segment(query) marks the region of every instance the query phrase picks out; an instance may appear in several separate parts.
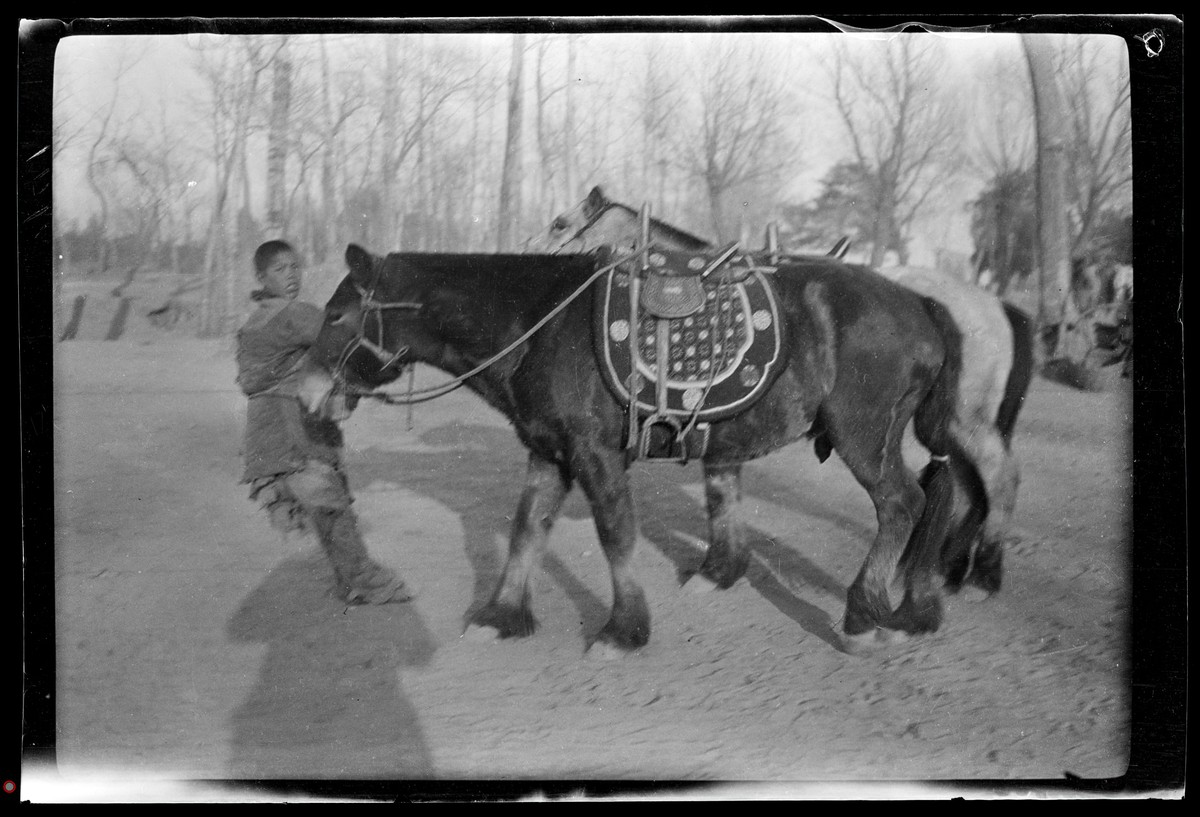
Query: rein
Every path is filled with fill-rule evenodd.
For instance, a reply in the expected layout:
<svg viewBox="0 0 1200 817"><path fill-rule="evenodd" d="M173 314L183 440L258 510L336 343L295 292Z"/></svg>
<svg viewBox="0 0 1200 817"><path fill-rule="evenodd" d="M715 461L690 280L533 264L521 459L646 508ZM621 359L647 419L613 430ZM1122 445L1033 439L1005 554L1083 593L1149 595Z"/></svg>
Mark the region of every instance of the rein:
<svg viewBox="0 0 1200 817"><path fill-rule="evenodd" d="M621 264L636 257L636 252L597 269L580 286L518 338L503 349L467 372L439 385L413 390L411 377L407 394L401 397L379 392L354 392L360 396L372 397L390 405L411 405L429 401L449 393L464 385L465 381L481 373L518 348L589 288L599 278ZM379 270L370 291L359 289L363 314L358 336L349 342L340 356L333 374L334 380L345 386L343 370L350 356L360 346L365 346L383 364L381 371L394 364L411 350L408 345L391 354L383 344L382 311L389 309L421 310L425 304L410 301L382 302L374 300L374 291L378 283ZM379 344L374 343L365 337L365 324L367 315L373 312L376 316Z"/></svg>

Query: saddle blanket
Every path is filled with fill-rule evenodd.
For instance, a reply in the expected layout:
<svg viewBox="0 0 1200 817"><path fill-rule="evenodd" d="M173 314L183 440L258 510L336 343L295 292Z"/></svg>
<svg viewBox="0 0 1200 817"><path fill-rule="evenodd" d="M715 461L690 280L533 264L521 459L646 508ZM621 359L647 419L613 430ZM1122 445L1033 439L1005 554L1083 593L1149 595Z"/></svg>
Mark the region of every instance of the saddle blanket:
<svg viewBox="0 0 1200 817"><path fill-rule="evenodd" d="M662 280L654 265L665 270L675 265L677 252L650 252L651 269L640 274L617 267L600 280L592 318L594 349L603 378L619 403L630 403L630 377L636 364L637 380L636 407L641 417L659 414L704 421L725 419L751 407L784 367L784 330L776 293L768 275L746 258L737 258L745 267L708 268L713 274L696 274L688 280L704 293L694 312L680 317L659 317L648 309L645 291L662 292ZM713 258L692 253L691 270L702 270ZM631 315L631 289L639 291L636 318ZM660 406L659 377L666 377L665 406Z"/></svg>

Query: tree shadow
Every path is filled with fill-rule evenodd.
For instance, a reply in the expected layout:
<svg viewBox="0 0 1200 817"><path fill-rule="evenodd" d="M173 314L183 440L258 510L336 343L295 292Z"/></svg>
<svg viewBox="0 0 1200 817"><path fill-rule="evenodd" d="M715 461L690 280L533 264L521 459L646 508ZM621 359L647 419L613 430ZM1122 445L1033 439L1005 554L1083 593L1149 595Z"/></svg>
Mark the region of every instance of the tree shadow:
<svg viewBox="0 0 1200 817"><path fill-rule="evenodd" d="M357 450L348 468L353 482L360 485L378 480L389 482L437 501L459 515L464 533L464 548L474 574L474 589L466 616L487 602L501 573L506 554L496 546L497 537L507 544L511 517L523 486L527 453L510 429L490 425L451 423L422 432L418 441L438 451L398 451L367 448ZM691 469L652 466L636 469L632 475L640 532L674 565L681 583L699 567L707 534L706 511L683 487L703 478ZM764 532L748 526L748 541L758 558L752 561L747 577L753 587L785 615L813 634L840 650L840 642L828 613L797 595L795 587L810 588L845 603L845 585L796 550L778 542ZM543 568L561 586L578 610L587 636L605 624L610 607L574 576L568 566L549 549L543 559ZM862 527L811 497L801 497L788 492L786 505L856 532ZM562 518L591 520L590 506L575 489L564 505ZM512 486L511 491L495 489L499 486Z"/></svg>
<svg viewBox="0 0 1200 817"><path fill-rule="evenodd" d="M348 607L332 595L333 573L320 549L316 550L282 561L244 600L227 625L227 633L235 642L266 643L267 650L253 691L231 716L233 737L230 771L234 779L428 779L435 772L418 715L399 684L404 668L428 664L437 646L414 603Z"/></svg>

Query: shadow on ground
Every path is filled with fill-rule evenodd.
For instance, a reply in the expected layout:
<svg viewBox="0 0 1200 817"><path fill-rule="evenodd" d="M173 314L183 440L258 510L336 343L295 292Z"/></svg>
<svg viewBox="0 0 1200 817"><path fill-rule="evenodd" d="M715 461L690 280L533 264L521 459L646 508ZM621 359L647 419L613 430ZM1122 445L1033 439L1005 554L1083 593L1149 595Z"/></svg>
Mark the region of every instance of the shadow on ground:
<svg viewBox="0 0 1200 817"><path fill-rule="evenodd" d="M322 553L315 548L311 552L282 561L245 599L228 624L228 635L235 641L268 645L256 685L246 701L232 714L231 776L236 779L311 779L347 777L414 779L433 777L434 770L418 716L401 687L405 669L426 664L437 648L415 604L347 607L331 595L332 573Z"/></svg>
<svg viewBox="0 0 1200 817"><path fill-rule="evenodd" d="M428 430L419 436L420 443L441 450L404 452L367 448L357 451L349 470L356 486L383 480L433 499L461 517L466 552L474 574L474 592L467 615L487 601L503 567L504 555L494 546L498 536L507 543L511 516L521 495L527 454L511 430L489 425L452 423ZM632 474L640 532L674 565L681 583L699 567L707 534L705 509L683 487L702 478L696 470L663 465ZM751 547L759 558L752 562L746 578L760 594L805 630L839 649L840 641L826 612L793 592L792 587L808 588L844 601L844 585L803 555L751 526L747 531ZM542 565L578 608L586 637L598 631L609 617L608 605L578 580L551 548L544 556ZM786 505L797 512L824 518L843 528L848 523L839 514L806 497L790 494ZM590 508L579 489L574 489L565 504L560 518L591 520ZM772 491L779 491L778 484L768 484Z"/></svg>

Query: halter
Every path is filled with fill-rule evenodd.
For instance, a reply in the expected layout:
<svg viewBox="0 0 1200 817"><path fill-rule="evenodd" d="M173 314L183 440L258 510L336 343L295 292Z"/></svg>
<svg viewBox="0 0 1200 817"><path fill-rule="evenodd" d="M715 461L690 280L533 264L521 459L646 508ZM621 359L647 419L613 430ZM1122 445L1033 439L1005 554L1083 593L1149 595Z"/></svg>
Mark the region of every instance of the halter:
<svg viewBox="0 0 1200 817"><path fill-rule="evenodd" d="M582 235L587 231L606 213L611 209L615 207L622 206L615 202L606 201L604 205L591 216L587 220L582 226L577 229L573 235L562 244L560 251L576 240L580 240Z"/></svg>

